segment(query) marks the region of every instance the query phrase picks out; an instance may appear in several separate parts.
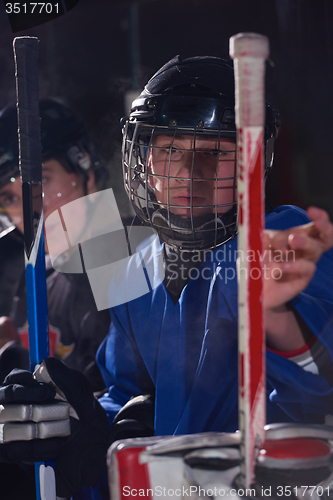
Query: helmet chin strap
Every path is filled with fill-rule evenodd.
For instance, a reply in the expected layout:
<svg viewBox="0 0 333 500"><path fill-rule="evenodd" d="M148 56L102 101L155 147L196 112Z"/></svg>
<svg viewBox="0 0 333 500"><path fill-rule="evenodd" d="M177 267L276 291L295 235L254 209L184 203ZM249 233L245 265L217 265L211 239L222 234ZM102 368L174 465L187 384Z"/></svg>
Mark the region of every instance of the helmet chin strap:
<svg viewBox="0 0 333 500"><path fill-rule="evenodd" d="M209 249L222 244L234 236L235 232L235 209L233 208L221 217L212 213L189 219L182 218L164 209L158 209L152 213L152 222L159 235L164 242L174 247L189 251L193 250Z"/></svg>
<svg viewBox="0 0 333 500"><path fill-rule="evenodd" d="M181 228L182 234L193 234L193 229L198 231L206 229L209 229L213 221L215 229L215 221L216 219L216 227L225 227L222 221L219 216L215 219L215 215L212 213L193 218L193 227L192 224L192 220L190 219L180 217L171 212L170 212L168 218L168 211L165 209L160 209L153 212L152 220L154 224L159 225L158 221L162 221L171 229L177 231Z"/></svg>

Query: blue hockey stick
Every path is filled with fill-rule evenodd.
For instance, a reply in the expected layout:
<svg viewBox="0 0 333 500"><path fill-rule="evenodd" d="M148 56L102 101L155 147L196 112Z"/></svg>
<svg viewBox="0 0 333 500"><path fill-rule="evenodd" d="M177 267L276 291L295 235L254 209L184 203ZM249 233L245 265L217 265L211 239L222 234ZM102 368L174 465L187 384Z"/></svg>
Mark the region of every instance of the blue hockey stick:
<svg viewBox="0 0 333 500"><path fill-rule="evenodd" d="M22 185L24 224L25 267L26 281L27 311L29 330L29 344L30 368L32 372L35 367L43 358L47 358L49 354L47 303L44 237L42 195L42 167L39 108L38 71L37 63L39 38L29 37L16 37L13 44L14 51L18 124L19 150L19 163ZM54 469L50 463L46 464L38 462L35 466L36 486L36 500L56 500Z"/></svg>

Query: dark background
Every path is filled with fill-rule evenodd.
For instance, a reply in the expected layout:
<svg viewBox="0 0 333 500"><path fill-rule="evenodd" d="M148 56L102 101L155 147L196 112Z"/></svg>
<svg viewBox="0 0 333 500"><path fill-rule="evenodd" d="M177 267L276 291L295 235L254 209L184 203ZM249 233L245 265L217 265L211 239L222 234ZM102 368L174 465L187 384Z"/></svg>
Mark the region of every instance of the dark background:
<svg viewBox="0 0 333 500"><path fill-rule="evenodd" d="M119 118L125 114L125 92L139 89L158 68L173 56L212 55L228 57L228 41L230 36L242 31L254 31L269 36L271 49L271 64L267 64L267 82L271 99L280 109L283 125L276 149L276 164L268 184L268 197L272 204L291 203L304 207L313 204L326 208L333 218L332 177L333 130L332 126L333 106L333 0L141 0L136 1L118 0L79 0L77 6L59 18L34 28L13 34L3 3L0 4L0 107L15 99L14 67L12 45L14 36L31 35L40 38L40 97L53 96L59 97L82 117L97 146L100 154L111 170L113 184L122 201L121 206L124 213L129 210L121 190L120 144L121 140Z"/></svg>

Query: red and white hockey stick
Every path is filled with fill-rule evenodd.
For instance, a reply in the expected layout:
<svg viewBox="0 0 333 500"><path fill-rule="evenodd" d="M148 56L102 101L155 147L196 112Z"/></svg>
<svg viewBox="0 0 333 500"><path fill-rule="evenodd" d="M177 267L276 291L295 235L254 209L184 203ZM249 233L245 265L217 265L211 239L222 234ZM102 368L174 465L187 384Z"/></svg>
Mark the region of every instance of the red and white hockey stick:
<svg viewBox="0 0 333 500"><path fill-rule="evenodd" d="M249 487L253 484L256 449L263 440L266 421L265 394L265 336L263 314L263 283L262 264L264 217L264 175L263 171L265 106L264 89L265 62L269 52L268 39L264 36L252 33L241 33L230 38L230 56L234 59L235 79L235 101L238 153L238 223L239 230L238 241L239 258L238 267L239 353L239 425L242 437L241 443L242 463L242 483L244 487Z"/></svg>

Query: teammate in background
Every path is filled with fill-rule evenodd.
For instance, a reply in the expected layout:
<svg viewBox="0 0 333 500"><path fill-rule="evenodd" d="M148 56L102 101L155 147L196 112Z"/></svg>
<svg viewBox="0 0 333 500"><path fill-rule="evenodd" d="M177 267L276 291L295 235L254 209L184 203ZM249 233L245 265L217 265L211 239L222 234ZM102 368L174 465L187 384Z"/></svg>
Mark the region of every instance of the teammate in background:
<svg viewBox="0 0 333 500"><path fill-rule="evenodd" d="M11 310L14 292L17 279L17 275L21 275L24 269L24 262L22 259L22 235L8 219L5 213L1 212L0 215L0 259L1 263L0 270L0 281L1 285L0 290L0 316L8 316Z"/></svg>
<svg viewBox="0 0 333 500"><path fill-rule="evenodd" d="M149 249L153 271L159 272L159 257L163 257L165 275L162 282L143 296L112 308L110 332L98 351L98 360L109 392L99 400L105 412L88 391L82 375L70 371L53 358L43 362L50 378L76 411L78 418L72 419L73 431L70 437L50 440L21 441L14 445L10 442L0 446L0 460L25 461L55 457L58 495L67 497L83 486L93 485L101 472L110 438L107 417L115 438L150 434L163 435L215 431L234 431L238 428L237 393L237 292L235 252L237 247L236 164L236 133L234 117L234 83L232 66L218 58L201 57L182 60L178 57L170 61L154 75L132 107L129 119L124 122L123 162L125 186L138 216L157 231L158 236ZM267 422L329 422L333 414L332 362L333 330L324 328L333 312L333 252L333 227L325 211L312 207L307 213L297 207L284 206L267 213L265 236L265 299L267 334ZM45 385L40 383L33 398L30 387L39 385L25 373L14 373L7 378L0 390L0 404L23 403L23 394L27 401L39 403L45 400ZM278 130L278 116L271 107L266 105L266 175L272 166L272 146ZM115 415L130 398L142 393L153 396L136 414L134 406L113 421ZM133 279L137 262L134 256L125 273L129 289L137 286ZM102 498L95 489L93 498ZM111 284L117 294L117 281Z"/></svg>
<svg viewBox="0 0 333 500"><path fill-rule="evenodd" d="M67 107L52 99L45 99L40 102L42 152L43 167L44 215L45 219L57 209L68 203L98 190L97 186L103 188L107 179L107 171L99 161L94 148L85 131L83 124ZM54 270L47 254L46 258L50 351L50 355L62 360L69 366L87 374L95 390L103 389L103 382L95 362L96 350L108 331L110 320L108 311L97 311L95 303L86 274L61 273ZM16 229L1 240L3 249L11 249L14 232L19 235L23 233L22 190L18 164L17 125L16 105L9 105L0 112L0 205L2 209L2 216L6 215ZM16 327L21 344L28 349L28 334L26 308L23 244L20 240L15 248L19 247L21 256L16 274L17 284L10 315ZM7 345L11 352L3 353L0 363L1 381L11 369L18 366L14 352L24 355L19 347L11 343ZM12 326L7 319L0 327L0 334L5 337L10 327L12 334ZM77 222L78 231L86 222L83 212ZM11 365L8 371L7 361Z"/></svg>

